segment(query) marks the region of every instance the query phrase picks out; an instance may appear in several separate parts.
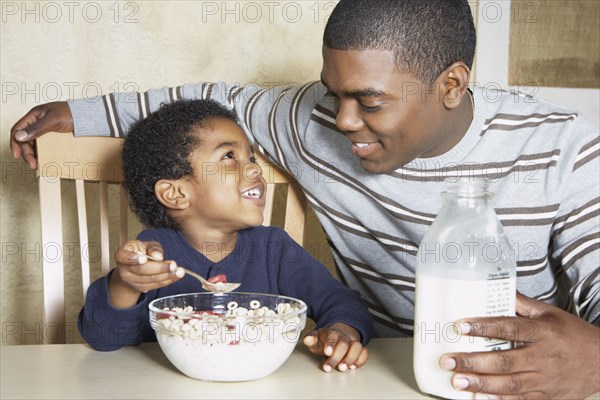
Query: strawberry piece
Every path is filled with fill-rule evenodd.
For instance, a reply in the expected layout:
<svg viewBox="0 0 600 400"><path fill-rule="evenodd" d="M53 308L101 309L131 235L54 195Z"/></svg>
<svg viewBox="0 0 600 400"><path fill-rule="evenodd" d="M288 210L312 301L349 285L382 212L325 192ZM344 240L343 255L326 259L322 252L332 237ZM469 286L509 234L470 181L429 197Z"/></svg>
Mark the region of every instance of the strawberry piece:
<svg viewBox="0 0 600 400"><path fill-rule="evenodd" d="M208 282L213 283L227 283L227 280L226 275L222 274L220 274L209 278L208 281Z"/></svg>

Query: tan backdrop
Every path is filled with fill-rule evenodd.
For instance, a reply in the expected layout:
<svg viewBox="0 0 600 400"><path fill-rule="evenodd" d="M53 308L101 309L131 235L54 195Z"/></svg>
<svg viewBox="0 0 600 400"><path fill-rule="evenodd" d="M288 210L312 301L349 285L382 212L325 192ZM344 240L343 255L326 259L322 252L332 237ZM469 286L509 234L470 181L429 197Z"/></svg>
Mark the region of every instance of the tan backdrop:
<svg viewBox="0 0 600 400"><path fill-rule="evenodd" d="M0 144L2 163L1 218L1 304L2 344L41 343L45 334L52 334L42 323L41 261L44 251L40 246L38 193L35 174L20 161L14 161L10 155L8 143L10 127L21 115L37 104L110 92L138 90L196 82L202 80L247 83L298 83L319 79L321 37L325 19L336 2L326 1L241 2L237 1L152 1L38 2L2 1L1 52L2 110ZM73 271L66 282L68 295L81 295L77 260L76 217L73 211L64 216L68 225L63 244L66 266ZM317 223L313 225L308 248L323 259L326 246ZM67 319L71 340L78 341L75 325L80 303L69 305ZM63 198L75 191L71 185L63 185ZM100 276L98 263L93 263L92 278ZM75 208L71 201L63 204L67 210ZM99 207L94 202L87 205L93 210ZM138 225L130 229L132 237ZM111 243L112 254L117 243Z"/></svg>
<svg viewBox="0 0 600 400"><path fill-rule="evenodd" d="M23 1L1 1L0 41L1 57L0 79L2 87L0 142L1 172L0 208L1 263L0 280L2 344L42 343L44 334L50 333L42 324L41 260L45 250L40 246L38 190L35 175L23 162L13 160L8 149L9 129L20 116L36 104L117 91L145 90L163 86L173 86L202 80L268 84L299 83L318 79L321 65L320 47L324 22L337 1L305 0L301 1L87 1L64 2ZM76 220L73 202L65 202L67 228L63 245L67 269L75 271L77 266ZM498 2L472 2L476 21L505 22L508 17L521 22L527 15L496 14ZM322 233L312 215L312 227L307 247L329 267L333 267ZM531 36L511 47L511 54L526 55L544 40L531 32ZM74 325L81 303L72 303L68 310L69 340L80 341ZM69 296L81 295L78 272L70 272L66 287ZM575 24L573 28L581 38L598 30L598 18L593 25ZM577 14L578 1L560 1L563 13ZM589 78L590 73L585 68L571 71L580 81ZM92 264L92 279L99 276L99 262ZM577 59L590 59L583 49L574 53ZM64 197L75 190L70 184L62 188ZM521 3L523 12L538 1ZM538 14L541 23L553 24L552 20ZM90 240L98 241L97 223ZM554 43L568 41L570 36L561 36ZM598 65L598 56L591 55L592 65ZM87 205L92 211L99 206L93 201ZM131 238L139 226L134 224L130 229ZM542 74L552 76L547 68ZM112 254L117 243L111 243ZM536 25L522 28L535 29ZM591 117L598 117L596 110Z"/></svg>

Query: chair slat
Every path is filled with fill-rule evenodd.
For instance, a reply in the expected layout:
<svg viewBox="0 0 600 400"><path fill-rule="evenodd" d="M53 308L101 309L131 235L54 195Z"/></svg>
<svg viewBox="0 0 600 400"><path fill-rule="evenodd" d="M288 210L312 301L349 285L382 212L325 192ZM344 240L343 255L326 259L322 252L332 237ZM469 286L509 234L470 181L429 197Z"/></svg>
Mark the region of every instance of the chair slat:
<svg viewBox="0 0 600 400"><path fill-rule="evenodd" d="M61 200L61 187L60 180L56 178L42 178L38 181L41 215L42 253L44 297L44 310L43 343L64 343L65 337L64 333L65 327L64 302L64 270L63 257L64 251L63 246ZM46 334L49 332L56 332L56 335Z"/></svg>
<svg viewBox="0 0 600 400"><path fill-rule="evenodd" d="M119 235L119 246L125 242L129 239L128 237L128 216L129 210L127 194L125 189L123 185L119 185L120 210L119 215L120 228Z"/></svg>
<svg viewBox="0 0 600 400"><path fill-rule="evenodd" d="M263 221L262 225L266 226L270 226L272 223L273 204L275 191L275 184L268 183L266 189L265 198L266 204L263 213Z"/></svg>
<svg viewBox="0 0 600 400"><path fill-rule="evenodd" d="M100 182L100 225L101 247L101 264L102 274L104 275L108 273L110 268L110 257L109 224L108 199L108 186L107 182Z"/></svg>
<svg viewBox="0 0 600 400"><path fill-rule="evenodd" d="M87 293L87 290L90 284L90 264L89 260L90 254L87 219L87 211L85 193L85 182L78 178L75 182L76 190L77 210L79 235L82 283L83 294L84 300Z"/></svg>
<svg viewBox="0 0 600 400"><path fill-rule="evenodd" d="M304 243L304 233L306 217L306 199L298 183L290 183L288 186L285 220L284 225L284 230L297 242L302 246Z"/></svg>

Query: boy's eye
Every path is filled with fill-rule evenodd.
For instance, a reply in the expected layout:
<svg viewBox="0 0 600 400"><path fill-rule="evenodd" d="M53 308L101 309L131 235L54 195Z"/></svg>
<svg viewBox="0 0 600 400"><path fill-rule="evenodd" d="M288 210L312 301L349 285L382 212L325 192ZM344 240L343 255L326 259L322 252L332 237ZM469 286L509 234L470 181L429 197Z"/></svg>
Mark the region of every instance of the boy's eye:
<svg viewBox="0 0 600 400"><path fill-rule="evenodd" d="M251 156L250 158L250 162L255 163L257 163L257 160L255 156Z"/></svg>
<svg viewBox="0 0 600 400"><path fill-rule="evenodd" d="M234 159L235 157L234 153L231 151L227 153L223 156L223 159Z"/></svg>

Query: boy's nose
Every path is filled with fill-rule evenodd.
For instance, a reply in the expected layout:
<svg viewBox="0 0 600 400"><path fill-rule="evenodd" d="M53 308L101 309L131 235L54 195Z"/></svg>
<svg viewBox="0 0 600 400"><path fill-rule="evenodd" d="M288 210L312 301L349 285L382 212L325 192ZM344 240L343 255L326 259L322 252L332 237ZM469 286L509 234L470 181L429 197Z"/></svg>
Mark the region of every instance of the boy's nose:
<svg viewBox="0 0 600 400"><path fill-rule="evenodd" d="M262 170L260 166L256 163L250 162L245 167L245 171L244 175L250 180L256 180L262 177Z"/></svg>

